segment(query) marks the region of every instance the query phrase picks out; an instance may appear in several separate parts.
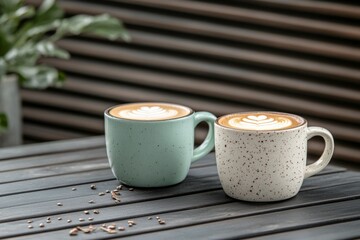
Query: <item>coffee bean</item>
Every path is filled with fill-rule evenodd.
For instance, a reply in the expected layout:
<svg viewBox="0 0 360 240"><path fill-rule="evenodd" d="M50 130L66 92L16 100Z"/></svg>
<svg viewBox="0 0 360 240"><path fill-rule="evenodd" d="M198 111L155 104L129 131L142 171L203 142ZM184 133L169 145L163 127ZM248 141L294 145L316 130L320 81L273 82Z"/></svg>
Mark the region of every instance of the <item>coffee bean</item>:
<svg viewBox="0 0 360 240"><path fill-rule="evenodd" d="M28 229L32 229L34 227L32 225L28 225Z"/></svg>
<svg viewBox="0 0 360 240"><path fill-rule="evenodd" d="M85 219L83 218L79 218L80 223L81 222L85 221Z"/></svg>
<svg viewBox="0 0 360 240"><path fill-rule="evenodd" d="M160 217L158 216L156 216L156 219L160 219Z"/></svg>
<svg viewBox="0 0 360 240"><path fill-rule="evenodd" d="M128 220L128 223L134 225L136 225L136 222L132 220Z"/></svg>
<svg viewBox="0 0 360 240"><path fill-rule="evenodd" d="M99 196L104 196L106 194L103 192L98 193Z"/></svg>
<svg viewBox="0 0 360 240"><path fill-rule="evenodd" d="M93 190L97 189L96 188L96 185L94 184L93 184L89 187Z"/></svg>
<svg viewBox="0 0 360 240"><path fill-rule="evenodd" d="M51 220L50 216L49 218L48 216L47 220Z"/></svg>
<svg viewBox="0 0 360 240"><path fill-rule="evenodd" d="M85 210L84 213L85 214L89 214L89 211Z"/></svg>
<svg viewBox="0 0 360 240"><path fill-rule="evenodd" d="M118 228L119 231L124 231L125 229L126 228L121 226L119 227Z"/></svg>
<svg viewBox="0 0 360 240"><path fill-rule="evenodd" d="M108 228L109 229L113 230L117 228L116 227L115 225L109 225Z"/></svg>
<svg viewBox="0 0 360 240"><path fill-rule="evenodd" d="M95 203L94 200L89 200L88 202L91 204Z"/></svg>
<svg viewBox="0 0 360 240"><path fill-rule="evenodd" d="M106 226L105 222L103 225L102 223L102 227L106 227Z"/></svg>
<svg viewBox="0 0 360 240"><path fill-rule="evenodd" d="M32 220L28 220L27 223L32 223L33 221Z"/></svg>
<svg viewBox="0 0 360 240"><path fill-rule="evenodd" d="M57 206L63 206L63 204L59 202L58 201Z"/></svg>
<svg viewBox="0 0 360 240"><path fill-rule="evenodd" d="M110 193L110 190L107 190L104 192L109 193Z"/></svg>
<svg viewBox="0 0 360 240"><path fill-rule="evenodd" d="M148 217L148 220L152 220L152 217Z"/></svg>
<svg viewBox="0 0 360 240"><path fill-rule="evenodd" d="M72 191L76 191L77 189L73 187L72 190Z"/></svg>
<svg viewBox="0 0 360 240"><path fill-rule="evenodd" d="M93 221L95 219L91 217L88 218L89 221Z"/></svg>
<svg viewBox="0 0 360 240"><path fill-rule="evenodd" d="M62 220L62 218L60 217L57 218L58 220Z"/></svg>
<svg viewBox="0 0 360 240"><path fill-rule="evenodd" d="M132 191L134 190L134 188L130 188L127 190Z"/></svg>
<svg viewBox="0 0 360 240"><path fill-rule="evenodd" d="M120 185L115 188L118 190L122 190L122 185Z"/></svg>
<svg viewBox="0 0 360 240"><path fill-rule="evenodd" d="M162 220L161 219L158 223L161 225L167 224L166 223L166 222Z"/></svg>
<svg viewBox="0 0 360 240"><path fill-rule="evenodd" d="M71 223L73 221L69 219L68 218L67 223Z"/></svg>
<svg viewBox="0 0 360 240"><path fill-rule="evenodd" d="M46 220L46 223L51 223L51 220Z"/></svg>
<svg viewBox="0 0 360 240"><path fill-rule="evenodd" d="M39 227L43 228L45 226L44 223L40 223L39 226Z"/></svg>
<svg viewBox="0 0 360 240"><path fill-rule="evenodd" d="M95 214L99 214L100 213L99 210L95 209L96 210L93 210L94 215Z"/></svg>
<svg viewBox="0 0 360 240"><path fill-rule="evenodd" d="M74 228L69 231L69 235L73 236L78 234L78 229L76 228Z"/></svg>

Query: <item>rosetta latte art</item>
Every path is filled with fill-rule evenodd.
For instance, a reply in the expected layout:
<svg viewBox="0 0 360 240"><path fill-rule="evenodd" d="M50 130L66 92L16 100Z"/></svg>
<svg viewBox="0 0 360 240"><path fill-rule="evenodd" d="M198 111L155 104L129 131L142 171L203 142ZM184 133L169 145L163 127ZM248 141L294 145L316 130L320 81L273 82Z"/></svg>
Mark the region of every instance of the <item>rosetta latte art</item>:
<svg viewBox="0 0 360 240"><path fill-rule="evenodd" d="M286 128L292 125L292 121L289 119L285 117L277 116L279 117L269 117L265 115L250 115L246 116L240 116L234 117L228 120L228 124L233 127L235 128L253 130L273 130Z"/></svg>
<svg viewBox="0 0 360 240"><path fill-rule="evenodd" d="M130 110L128 109L120 110L118 113L119 117L130 119L149 120L167 119L176 116L178 113L178 111L174 109L165 109L159 106L142 106L137 109Z"/></svg>

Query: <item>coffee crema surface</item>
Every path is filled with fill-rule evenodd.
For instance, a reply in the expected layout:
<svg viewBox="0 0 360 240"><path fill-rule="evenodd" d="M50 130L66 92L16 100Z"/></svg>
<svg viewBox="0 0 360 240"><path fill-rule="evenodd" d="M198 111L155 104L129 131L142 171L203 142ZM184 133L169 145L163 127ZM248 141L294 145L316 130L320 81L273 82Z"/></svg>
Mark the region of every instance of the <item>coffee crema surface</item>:
<svg viewBox="0 0 360 240"><path fill-rule="evenodd" d="M112 116L119 118L133 120L139 120L150 121L174 119L183 117L188 115L193 112L191 109L181 105L164 103L157 103L136 103L120 105L110 109L109 114Z"/></svg>
<svg viewBox="0 0 360 240"><path fill-rule="evenodd" d="M270 112L250 112L248 113L238 113L234 114L226 115L222 117L218 120L218 123L223 126L236 129L261 131L259 130L277 130L294 128L303 124L304 120L301 118L291 114L280 113Z"/></svg>

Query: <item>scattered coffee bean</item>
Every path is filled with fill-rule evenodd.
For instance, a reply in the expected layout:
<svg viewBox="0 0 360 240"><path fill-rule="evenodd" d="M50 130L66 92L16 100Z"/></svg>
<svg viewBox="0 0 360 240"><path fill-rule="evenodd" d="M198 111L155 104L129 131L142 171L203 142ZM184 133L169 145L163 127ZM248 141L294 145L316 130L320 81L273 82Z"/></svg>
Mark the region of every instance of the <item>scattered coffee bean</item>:
<svg viewBox="0 0 360 240"><path fill-rule="evenodd" d="M122 190L122 185L120 185L115 188L118 190Z"/></svg>
<svg viewBox="0 0 360 240"><path fill-rule="evenodd" d="M104 192L109 193L110 193L110 190L107 190Z"/></svg>
<svg viewBox="0 0 360 240"><path fill-rule="evenodd" d="M113 230L117 228L116 227L115 225L109 225L108 228L109 229Z"/></svg>
<svg viewBox="0 0 360 240"><path fill-rule="evenodd" d="M51 220L50 216L49 218L48 216L47 220Z"/></svg>
<svg viewBox="0 0 360 240"><path fill-rule="evenodd" d="M148 217L148 220L152 220L152 217Z"/></svg>
<svg viewBox="0 0 360 240"><path fill-rule="evenodd" d="M85 214L89 214L89 211L85 210L84 213Z"/></svg>
<svg viewBox="0 0 360 240"><path fill-rule="evenodd" d="M58 201L57 206L63 206L63 204L59 202Z"/></svg>
<svg viewBox="0 0 360 240"><path fill-rule="evenodd" d="M133 226L133 224L129 223L128 222L128 226L131 227Z"/></svg>
<svg viewBox="0 0 360 240"><path fill-rule="evenodd" d="M41 228L45 226L44 223L40 223L39 226L40 228L41 226Z"/></svg>
<svg viewBox="0 0 360 240"><path fill-rule="evenodd" d="M134 188L130 188L127 190L132 191L134 190Z"/></svg>
<svg viewBox="0 0 360 240"><path fill-rule="evenodd" d="M34 227L32 225L28 225L28 229L32 229Z"/></svg>
<svg viewBox="0 0 360 240"><path fill-rule="evenodd" d="M88 202L91 204L95 203L94 200L89 200Z"/></svg>
<svg viewBox="0 0 360 240"><path fill-rule="evenodd" d="M62 220L62 218L60 217L57 218L58 220Z"/></svg>
<svg viewBox="0 0 360 240"><path fill-rule="evenodd" d="M156 216L156 219L160 219L160 217L158 216Z"/></svg>
<svg viewBox="0 0 360 240"><path fill-rule="evenodd" d="M27 223L32 223L33 221L32 220L28 220Z"/></svg>
<svg viewBox="0 0 360 240"><path fill-rule="evenodd" d="M89 187L93 190L97 189L96 188L96 185L93 184Z"/></svg>
<svg viewBox="0 0 360 240"><path fill-rule="evenodd" d="M116 203L120 203L121 201L120 197L118 195L115 191L111 191L111 196L113 200L115 200Z"/></svg>
<svg viewBox="0 0 360 240"><path fill-rule="evenodd" d="M121 226L119 227L118 228L119 231L124 231L125 229L126 228Z"/></svg>
<svg viewBox="0 0 360 240"><path fill-rule="evenodd" d="M76 191L77 190L74 186L72 189L72 191Z"/></svg>
<svg viewBox="0 0 360 240"><path fill-rule="evenodd" d="M100 213L99 210L95 209L96 210L93 210L94 215L95 214L99 214Z"/></svg>
<svg viewBox="0 0 360 240"><path fill-rule="evenodd" d="M90 226L86 228L87 227L83 227L77 226L76 228L80 231L84 232L85 233L90 233L96 229L91 225Z"/></svg>
<svg viewBox="0 0 360 240"><path fill-rule="evenodd" d="M69 219L68 218L67 223L71 223L73 221Z"/></svg>
<svg viewBox="0 0 360 240"><path fill-rule="evenodd" d="M81 222L85 221L85 219L83 218L79 218L80 223Z"/></svg>
<svg viewBox="0 0 360 240"><path fill-rule="evenodd" d="M118 231L114 230L104 227L100 227L100 229L108 233L112 234L117 233L117 232Z"/></svg>
<svg viewBox="0 0 360 240"><path fill-rule="evenodd" d="M88 218L89 221L93 221L95 219L91 217Z"/></svg>
<svg viewBox="0 0 360 240"><path fill-rule="evenodd" d="M103 192L98 193L99 196L104 196L106 194Z"/></svg>
<svg viewBox="0 0 360 240"><path fill-rule="evenodd" d="M51 223L51 220L46 220L46 223Z"/></svg>
<svg viewBox="0 0 360 240"><path fill-rule="evenodd" d="M158 223L161 225L167 224L166 223L166 222L162 220L161 219Z"/></svg>
<svg viewBox="0 0 360 240"><path fill-rule="evenodd" d="M132 220L128 220L128 224L136 225L136 222Z"/></svg>
<svg viewBox="0 0 360 240"><path fill-rule="evenodd" d="M78 234L78 229L76 228L74 228L70 230L69 235L73 236Z"/></svg>

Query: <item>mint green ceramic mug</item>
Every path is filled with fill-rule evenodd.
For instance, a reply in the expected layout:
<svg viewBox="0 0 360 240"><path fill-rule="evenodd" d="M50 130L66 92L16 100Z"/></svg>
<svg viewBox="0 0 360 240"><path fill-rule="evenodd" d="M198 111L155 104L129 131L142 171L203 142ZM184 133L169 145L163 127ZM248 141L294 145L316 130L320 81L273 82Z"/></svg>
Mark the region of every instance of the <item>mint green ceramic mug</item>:
<svg viewBox="0 0 360 240"><path fill-rule="evenodd" d="M108 109L104 112L105 120L105 130L107 154L112 171L115 177L122 183L130 186L143 187L157 187L173 185L179 183L184 180L189 170L191 163L199 159L210 152L214 146L214 122L216 118L214 115L208 112L195 112L189 108L181 105L166 103L147 102L143 103L134 103L115 106ZM204 120L209 125L209 130L207 136L202 144L194 150L194 139L195 127Z"/></svg>

